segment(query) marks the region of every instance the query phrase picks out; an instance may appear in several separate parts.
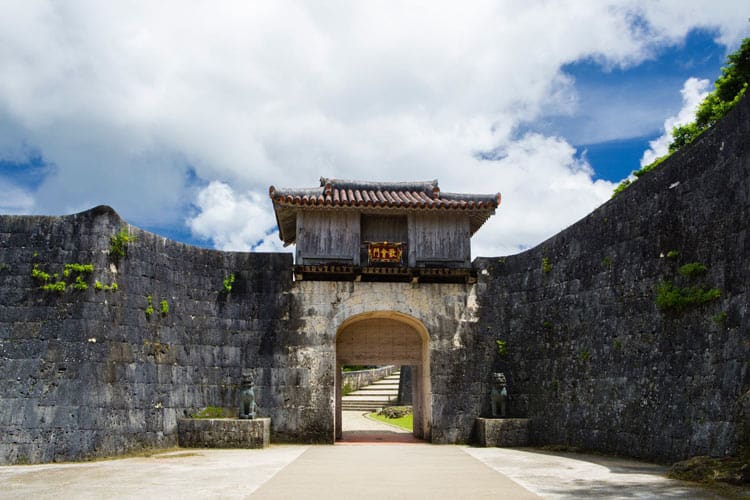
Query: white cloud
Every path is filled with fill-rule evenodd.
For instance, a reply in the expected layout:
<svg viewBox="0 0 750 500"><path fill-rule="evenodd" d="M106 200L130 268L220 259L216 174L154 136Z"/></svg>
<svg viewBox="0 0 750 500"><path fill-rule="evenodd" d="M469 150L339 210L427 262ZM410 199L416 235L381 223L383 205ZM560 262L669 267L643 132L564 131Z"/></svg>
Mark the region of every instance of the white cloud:
<svg viewBox="0 0 750 500"><path fill-rule="evenodd" d="M747 27L744 2L676 2L644 3L635 0L536 2L347 2L196 2L188 5L178 0L118 2L32 0L3 4L0 20L0 132L19 140L0 139L0 157L18 149L20 139L55 167L32 196L34 211L57 213L75 211L106 202L136 225L184 224L187 205L195 204L200 212L188 222L195 235L211 239L219 249L277 248L270 233L276 228L267 186L315 186L319 175L378 180L439 179L444 190L502 191L505 202L496 219L479 233L476 247L486 253L504 252L534 243L570 223L605 199L606 183L593 182L563 139L529 135L517 140L512 134L520 125L548 115L575 112L575 83L559 71L562 65L588 57L608 66L634 66L663 45L677 43L695 26L715 27L722 43L735 44ZM500 162L478 162L473 155L478 151L500 148L509 154Z"/></svg>
<svg viewBox="0 0 750 500"><path fill-rule="evenodd" d="M654 161L668 153L670 145L673 139L672 132L674 127L680 126L691 122L695 119L695 115L698 106L708 94L709 81L704 79L699 79L691 77L684 84L681 90L683 106L677 115L669 117L664 121L664 134L649 143L650 148L645 151L641 159L641 166L649 165Z"/></svg>
<svg viewBox="0 0 750 500"><path fill-rule="evenodd" d="M269 215L258 195L251 193L244 195L237 195L230 186L221 182L213 181L197 195L197 206L201 213L187 220L192 233L197 237L212 240L218 249L242 251L261 246L266 251L274 247L271 241L265 242L268 237L268 230L275 222Z"/></svg>

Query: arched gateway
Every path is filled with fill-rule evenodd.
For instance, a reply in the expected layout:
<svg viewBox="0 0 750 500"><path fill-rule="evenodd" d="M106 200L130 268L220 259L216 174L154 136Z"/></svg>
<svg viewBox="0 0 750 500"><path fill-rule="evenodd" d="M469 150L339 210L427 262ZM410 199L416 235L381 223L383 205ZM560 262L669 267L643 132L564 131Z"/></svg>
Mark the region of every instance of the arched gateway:
<svg viewBox="0 0 750 500"><path fill-rule="evenodd" d="M465 377L460 364L448 360L463 359L467 348L475 340L469 332L476 320L476 273L471 264L470 238L500 205L500 194L470 194L441 192L437 180L422 182L368 182L321 178L319 187L295 189L269 187L280 236L285 245L295 244L294 287L295 305L308 344L293 354L310 367L312 405L297 405L303 426L310 422L317 436L341 437L341 366L349 364L413 366L414 436L435 442L465 441L472 421L462 403L454 408L454 381ZM295 419L276 424L278 432L299 433L300 425Z"/></svg>
<svg viewBox="0 0 750 500"><path fill-rule="evenodd" d="M336 337L336 402L335 406L336 438L340 438L342 434L341 404L341 366L361 364L412 366L413 391L414 435L421 439L430 440L431 416L431 397L429 351L429 335L422 322L408 315L392 311L374 311L356 315L343 322L338 329Z"/></svg>

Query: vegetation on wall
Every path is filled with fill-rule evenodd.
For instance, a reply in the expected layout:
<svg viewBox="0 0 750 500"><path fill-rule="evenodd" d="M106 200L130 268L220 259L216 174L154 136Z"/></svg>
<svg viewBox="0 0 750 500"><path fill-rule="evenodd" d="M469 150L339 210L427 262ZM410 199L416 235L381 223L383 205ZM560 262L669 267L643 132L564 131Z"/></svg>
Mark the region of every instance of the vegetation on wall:
<svg viewBox="0 0 750 500"><path fill-rule="evenodd" d="M223 281L223 293L228 294L232 291L233 285L235 281L235 275L234 273L230 273Z"/></svg>
<svg viewBox="0 0 750 500"><path fill-rule="evenodd" d="M750 82L750 38L745 38L739 49L727 57L727 65L722 68L720 76L715 82L713 91L708 94L698 107L694 121L684 125L675 127L672 132L673 141L670 145L668 154L657 159L650 164L633 173L634 177L639 178L648 172L656 168L673 153L693 141L728 113L746 93ZM615 188L612 196L614 197L632 184L632 180L626 179Z"/></svg>
<svg viewBox="0 0 750 500"><path fill-rule="evenodd" d="M196 413L191 415L191 418L196 419L224 418L228 418L229 416L223 407L219 407L213 406L209 406L204 408Z"/></svg>
<svg viewBox="0 0 750 500"><path fill-rule="evenodd" d="M86 280L89 274L93 272L94 268L93 264L67 263L63 266L62 276L66 279L73 278L73 283L69 285L67 281L59 279L59 273L50 274L40 269L38 263L34 263L31 272L31 277L35 280L40 283L40 290L61 293L71 288L80 291L84 291L88 289L88 284ZM35 252L35 257L39 256Z"/></svg>
<svg viewBox="0 0 750 500"><path fill-rule="evenodd" d="M551 272L553 266L552 265L548 257L543 257L542 260L542 270L545 274Z"/></svg>
<svg viewBox="0 0 750 500"><path fill-rule="evenodd" d="M110 256L115 259L120 258L126 257L128 244L136 240L135 236L130 236L127 229L122 229L118 232L110 237Z"/></svg>
<svg viewBox="0 0 750 500"><path fill-rule="evenodd" d="M497 350L498 348L498 353L502 356L506 355L508 352L508 348L507 341L500 340L496 340Z"/></svg>
<svg viewBox="0 0 750 500"><path fill-rule="evenodd" d="M721 297L721 292L718 288L710 287L703 283L694 282L707 274L708 268L700 262L690 262L679 267L678 274L684 279L692 283L688 286L680 286L670 281L663 281L657 285L655 301L658 308L663 311L678 313L716 300Z"/></svg>
<svg viewBox="0 0 750 500"><path fill-rule="evenodd" d="M656 301L657 307L661 310L678 312L716 300L721 296L721 291L717 288L708 288L701 285L697 285L686 287L680 287L670 282L666 281L661 283L657 286Z"/></svg>
<svg viewBox="0 0 750 500"><path fill-rule="evenodd" d="M154 313L153 300L151 295L146 296L147 302L147 306L145 310L145 314L147 319L150 319L151 315Z"/></svg>

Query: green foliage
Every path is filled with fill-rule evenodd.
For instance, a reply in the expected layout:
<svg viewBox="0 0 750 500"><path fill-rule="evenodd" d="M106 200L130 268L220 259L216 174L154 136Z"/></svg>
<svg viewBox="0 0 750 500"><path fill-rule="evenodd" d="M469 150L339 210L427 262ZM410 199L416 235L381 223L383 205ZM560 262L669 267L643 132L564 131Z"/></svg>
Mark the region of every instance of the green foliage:
<svg viewBox="0 0 750 500"><path fill-rule="evenodd" d="M670 250L666 255L667 258L670 259L674 260L678 258L680 254L679 251L675 250Z"/></svg>
<svg viewBox="0 0 750 500"><path fill-rule="evenodd" d="M191 415L191 418L196 419L226 418L228 417L223 407L207 406L209 407L204 408L195 414Z"/></svg>
<svg viewBox="0 0 750 500"><path fill-rule="evenodd" d="M91 273L95 270L93 264L88 264L72 263L70 264L65 264L64 267L65 271L74 272L80 274Z"/></svg>
<svg viewBox="0 0 750 500"><path fill-rule="evenodd" d="M708 288L701 286L679 287L670 282L663 282L657 286L656 303L657 307L663 311L681 312L689 308L699 306L718 299L721 295L721 291L717 288Z"/></svg>
<svg viewBox="0 0 750 500"><path fill-rule="evenodd" d="M401 418L407 415L412 414L412 406L390 406L382 409L378 412L378 415L383 416L389 419L394 419Z"/></svg>
<svg viewBox="0 0 750 500"><path fill-rule="evenodd" d="M74 289L81 291L85 291L88 287L87 283L85 283L80 275L78 275L73 285L72 285Z"/></svg>
<svg viewBox="0 0 750 500"><path fill-rule="evenodd" d="M364 370L369 369L374 367L370 365L345 365L343 366L342 367L342 372L347 372Z"/></svg>
<svg viewBox="0 0 750 500"><path fill-rule="evenodd" d="M589 360L590 358L590 353L586 348L579 353L579 359L583 362L585 362Z"/></svg>
<svg viewBox="0 0 750 500"><path fill-rule="evenodd" d="M631 180L627 179L624 179L613 191L611 198L615 197L621 193L632 184Z"/></svg>
<svg viewBox="0 0 750 500"><path fill-rule="evenodd" d="M389 418L385 416L375 413L371 413L367 417L377 420L390 424L395 425L409 431L413 431L413 413L409 413L409 414L399 418Z"/></svg>
<svg viewBox="0 0 750 500"><path fill-rule="evenodd" d="M6 271L10 270L10 266L6 263L0 263L0 272L5 271Z"/></svg>
<svg viewBox="0 0 750 500"><path fill-rule="evenodd" d="M712 321L718 326L721 327L725 327L727 322L728 316L727 311L723 311L711 317Z"/></svg>
<svg viewBox="0 0 750 500"><path fill-rule="evenodd" d="M688 278L694 278L705 275L707 271L707 267L699 262L692 262L694 263L689 263L682 266L678 269L679 274Z"/></svg>
<svg viewBox="0 0 750 500"><path fill-rule="evenodd" d="M712 126L732 109L747 91L750 80L750 38L745 38L738 50L727 57L728 61L727 66L723 67L721 76L715 81L714 89L701 103L696 112L696 118L694 122L675 127L672 132L673 140L669 147L669 154L658 159L634 173L635 177L640 177L647 172L654 169L673 153L693 141L706 130ZM612 197L614 197L633 183L626 178L614 191Z"/></svg>
<svg viewBox="0 0 750 500"><path fill-rule="evenodd" d="M542 270L545 274L551 272L551 271L553 267L548 257L543 257L542 260Z"/></svg>
<svg viewBox="0 0 750 500"><path fill-rule="evenodd" d="M33 278L43 282L45 282L49 281L50 277L49 273L47 273L42 271L38 268L38 264L34 264L32 270L31 275Z"/></svg>
<svg viewBox="0 0 750 500"><path fill-rule="evenodd" d="M620 351L622 348L622 342L618 339L616 339L613 345L615 350Z"/></svg>
<svg viewBox="0 0 750 500"><path fill-rule="evenodd" d="M672 153L695 140L705 129L697 126L695 122L692 122L681 126L674 127L672 131L673 142L669 146L669 152Z"/></svg>
<svg viewBox="0 0 750 500"><path fill-rule="evenodd" d="M602 266L606 268L611 268L612 266L612 260L611 256L605 256L602 260Z"/></svg>
<svg viewBox="0 0 750 500"><path fill-rule="evenodd" d="M232 287L235 281L235 277L234 273L230 273L228 277L224 278L223 283L223 292L227 294L228 294L232 291Z"/></svg>
<svg viewBox="0 0 750 500"><path fill-rule="evenodd" d="M127 253L127 249L128 245L136 240L136 237L129 235L127 229L121 229L117 234L110 236L110 256L117 258L124 258Z"/></svg>
<svg viewBox="0 0 750 500"><path fill-rule="evenodd" d="M354 390L352 386L348 383L345 383L342 388L342 396L346 396L353 392L354 392Z"/></svg>
<svg viewBox="0 0 750 500"><path fill-rule="evenodd" d="M58 282L49 283L42 286L41 289L45 291L52 291L56 292L61 293L65 292L66 288L66 282L62 281L56 281Z"/></svg>
<svg viewBox="0 0 750 500"><path fill-rule="evenodd" d="M547 320L542 322L542 327L547 330L552 330L554 325L553 324L553 323Z"/></svg>
<svg viewBox="0 0 750 500"><path fill-rule="evenodd" d="M154 312L152 296L150 295L149 295L146 297L147 301L147 306L145 310L145 314L148 320Z"/></svg>
<svg viewBox="0 0 750 500"><path fill-rule="evenodd" d="M169 305L167 301L163 299L160 303L160 307L161 315L164 316L168 314L169 312Z"/></svg>
<svg viewBox="0 0 750 500"><path fill-rule="evenodd" d="M110 285L105 285L99 281L95 280L94 288L98 291L104 290L105 291L117 291L118 287L117 283L115 282L114 282Z"/></svg>
<svg viewBox="0 0 750 500"><path fill-rule="evenodd" d="M633 172L633 174L636 178L640 178L648 172L653 170L666 160L669 156L669 154L658 158L651 163L642 167L638 170Z"/></svg>
<svg viewBox="0 0 750 500"><path fill-rule="evenodd" d="M498 353L502 356L507 355L508 351L507 341L500 340L496 340L497 350L498 348Z"/></svg>

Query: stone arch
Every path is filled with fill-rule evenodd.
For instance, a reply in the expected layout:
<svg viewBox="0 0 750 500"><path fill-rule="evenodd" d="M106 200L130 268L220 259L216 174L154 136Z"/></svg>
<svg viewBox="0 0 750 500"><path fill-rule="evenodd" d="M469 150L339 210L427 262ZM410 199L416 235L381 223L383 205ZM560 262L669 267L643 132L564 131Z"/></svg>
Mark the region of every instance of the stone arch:
<svg viewBox="0 0 750 500"><path fill-rule="evenodd" d="M336 388L335 420L336 438L340 438L342 434L341 415L341 366L348 364L385 364L408 365L413 367L414 387L413 407L414 411L414 436L430 441L431 419L431 395L429 349L429 333L421 321L409 315L400 312L384 310L360 313L345 319L339 326L336 333Z"/></svg>

